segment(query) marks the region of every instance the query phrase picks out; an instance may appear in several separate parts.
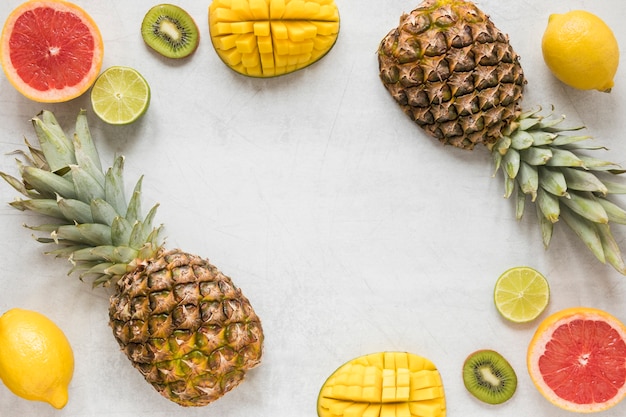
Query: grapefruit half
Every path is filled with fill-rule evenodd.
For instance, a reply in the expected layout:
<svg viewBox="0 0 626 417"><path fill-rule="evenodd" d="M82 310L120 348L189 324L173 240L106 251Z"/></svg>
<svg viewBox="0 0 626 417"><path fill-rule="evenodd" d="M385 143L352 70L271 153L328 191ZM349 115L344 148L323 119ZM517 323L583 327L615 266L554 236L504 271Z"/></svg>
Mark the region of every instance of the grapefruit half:
<svg viewBox="0 0 626 417"><path fill-rule="evenodd" d="M12 11L5 22L0 39L0 62L9 81L18 91L31 100L50 103L68 101L81 95L93 84L101 69L103 58L103 41L99 30L93 19L79 6L63 0L31 0L22 4Z"/></svg>
<svg viewBox="0 0 626 417"><path fill-rule="evenodd" d="M608 409L621 401L626 394L626 328L617 318L601 310L584 307L576 307L563 310L548 317L539 325L529 345L527 356L528 371L532 380L539 391L545 398L558 407L571 411L588 413Z"/></svg>

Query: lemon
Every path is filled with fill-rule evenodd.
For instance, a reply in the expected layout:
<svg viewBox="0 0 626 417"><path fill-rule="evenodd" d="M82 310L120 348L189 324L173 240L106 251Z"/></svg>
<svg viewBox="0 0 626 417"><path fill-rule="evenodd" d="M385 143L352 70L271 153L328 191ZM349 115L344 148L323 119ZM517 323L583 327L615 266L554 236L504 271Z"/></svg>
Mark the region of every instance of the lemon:
<svg viewBox="0 0 626 417"><path fill-rule="evenodd" d="M114 66L107 69L96 79L91 92L91 101L94 112L104 121L110 124L121 125L132 123L141 117L148 108L151 94L149 85L142 75L134 68L120 66Z"/></svg>
<svg viewBox="0 0 626 417"><path fill-rule="evenodd" d="M12 309L0 316L0 378L13 393L27 400L43 401L59 409L64 407L68 400L68 386L72 378L74 369L74 360L72 348L62 330L53 322L45 316L37 312L20 309Z"/></svg>
<svg viewBox="0 0 626 417"><path fill-rule="evenodd" d="M596 90L609 92L614 84L613 79L617 71L619 60L619 49L617 41L612 31L603 20L591 13L580 10L574 10L564 14L553 14L549 16L548 23L542 39L542 50L544 59L551 72L562 82L572 87L583 90Z"/></svg>
<svg viewBox="0 0 626 417"><path fill-rule="evenodd" d="M495 283L494 298L495 306L500 314L505 318L513 322L520 323L530 322L539 316L545 309L549 301L550 293L548 282L542 274L534 269L529 267L522 266L512 268L504 272Z"/></svg>

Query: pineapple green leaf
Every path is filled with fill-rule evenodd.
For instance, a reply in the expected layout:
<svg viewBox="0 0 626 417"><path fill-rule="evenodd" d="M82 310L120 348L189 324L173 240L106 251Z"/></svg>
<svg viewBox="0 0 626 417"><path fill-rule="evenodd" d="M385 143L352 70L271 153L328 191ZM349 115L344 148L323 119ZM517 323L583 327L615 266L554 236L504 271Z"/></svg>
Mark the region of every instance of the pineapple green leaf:
<svg viewBox="0 0 626 417"><path fill-rule="evenodd" d="M125 214L125 218L131 223L142 221L141 202L141 191L143 179L142 175L137 182L134 189Z"/></svg>
<svg viewBox="0 0 626 417"><path fill-rule="evenodd" d="M611 222L626 225L626 211L614 203L604 198L598 198L597 201L604 209L607 214L610 223Z"/></svg>
<svg viewBox="0 0 626 417"><path fill-rule="evenodd" d="M32 166L40 168L49 170L48 164L42 151L38 149L31 145L27 138L24 138L25 146L26 144L29 153L27 153L22 150L17 150L11 153L20 155Z"/></svg>
<svg viewBox="0 0 626 417"><path fill-rule="evenodd" d="M534 166L539 165L546 165L553 155L550 149L537 147L531 147L520 151L521 159L529 164Z"/></svg>
<svg viewBox="0 0 626 417"><path fill-rule="evenodd" d="M620 249L612 234L608 224L596 224L600 238L601 238L602 246L605 256L606 261L618 271L625 275L626 272L626 266L621 255Z"/></svg>
<svg viewBox="0 0 626 417"><path fill-rule="evenodd" d="M546 164L547 166L556 167L583 167L584 165L583 161L578 158L573 152L567 150L554 147L551 147L552 157Z"/></svg>
<svg viewBox="0 0 626 417"><path fill-rule="evenodd" d="M30 166L22 166L20 172L24 181L27 185L27 187L31 187L41 194L44 197L50 197L55 195L59 195L66 198L75 198L77 197L73 183L63 177L49 171Z"/></svg>
<svg viewBox="0 0 626 417"><path fill-rule="evenodd" d="M565 222L574 232L588 247L600 262L606 263L606 259L603 248L601 238L595 224L586 220L586 219L571 211L566 207L562 207L561 216Z"/></svg>
<svg viewBox="0 0 626 417"><path fill-rule="evenodd" d="M528 131L521 129L517 129L511 136L511 148L518 150L522 150L530 148L534 144L534 140L532 135Z"/></svg>
<svg viewBox="0 0 626 417"><path fill-rule="evenodd" d="M25 196L31 198L36 197L36 193L29 190L25 187L22 181L10 175L0 171L0 177L4 180L16 190Z"/></svg>
<svg viewBox="0 0 626 417"><path fill-rule="evenodd" d="M33 118L33 125L40 144L43 155L50 171L54 172L76 163L74 152L73 144L67 137L51 111L44 111L37 117Z"/></svg>
<svg viewBox="0 0 626 417"><path fill-rule="evenodd" d="M76 157L77 161L77 165L86 172L92 177L100 184L104 184L105 177L103 172L99 167L99 163L96 165L89 155L84 155L82 145L80 142L75 142ZM75 138L78 138L78 135L75 135Z"/></svg>
<svg viewBox="0 0 626 417"><path fill-rule="evenodd" d="M525 208L526 196L524 193L520 192L520 190L517 186L516 188L515 215L517 220L520 220L523 216Z"/></svg>
<svg viewBox="0 0 626 417"><path fill-rule="evenodd" d="M137 250L124 246L103 245L101 246L83 248L75 251L71 255L71 260L75 262L92 262L96 261L112 263L125 263L127 264L134 260L137 254Z"/></svg>
<svg viewBox="0 0 626 417"><path fill-rule="evenodd" d="M76 191L77 198L83 201L90 201L96 199L101 199L105 198L105 191L103 185L87 171L80 166L76 165L70 165L72 176Z"/></svg>
<svg viewBox="0 0 626 417"><path fill-rule="evenodd" d="M560 134L553 140L552 144L553 146L568 149L600 149L603 147L597 147L594 145L589 145L586 141L593 138L591 136L581 135L576 136L574 135L570 135ZM585 142L585 144L581 144L581 142Z"/></svg>
<svg viewBox="0 0 626 417"><path fill-rule="evenodd" d="M591 193L579 192L569 192L569 198L562 199L563 203L574 212L594 223L600 223L605 224L609 222L608 216L603 207Z"/></svg>
<svg viewBox="0 0 626 417"><path fill-rule="evenodd" d="M542 188L539 188L537 195L537 206L541 215L540 218L548 220L550 223L554 223L558 221L560 213L560 207L559 198L555 195L549 192Z"/></svg>
<svg viewBox="0 0 626 417"><path fill-rule="evenodd" d="M85 245L73 245L70 244L66 245L62 245L55 249L50 251L46 251L45 254L53 256L57 258L62 258L69 259L73 253L86 247ZM53 243L52 241L47 243Z"/></svg>
<svg viewBox="0 0 626 417"><path fill-rule="evenodd" d="M609 194L626 194L626 184L622 183L620 183L604 180L603 182L604 184L607 188Z"/></svg>
<svg viewBox="0 0 626 417"><path fill-rule="evenodd" d="M522 191L526 194L531 195L532 201L535 201L537 192L539 185L539 176L538 171L536 167L522 161L517 179L517 181Z"/></svg>
<svg viewBox="0 0 626 417"><path fill-rule="evenodd" d="M124 158L121 156L115 158L113 165L107 171L105 177L104 189L105 191L105 200L111 204L119 215L125 215L127 208L126 198L124 192L123 170L124 164Z"/></svg>
<svg viewBox="0 0 626 417"><path fill-rule="evenodd" d="M528 133L532 136L533 142L532 146L536 147L549 145L552 144L557 135L553 133L541 131L532 131Z"/></svg>
<svg viewBox="0 0 626 417"><path fill-rule="evenodd" d="M76 155L77 163L82 166L86 166L83 161L89 161L89 165L93 166L93 170L98 172L101 175L103 175L103 171L99 154L92 138L88 124L86 112L85 110L81 110L77 118L74 139L74 145L76 149Z"/></svg>
<svg viewBox="0 0 626 417"><path fill-rule="evenodd" d="M31 230L44 233L51 234L56 233L56 232L61 225L60 224L46 223L45 224L31 225L25 225L25 227ZM73 244L73 242L67 241L63 241L64 245L68 243Z"/></svg>
<svg viewBox="0 0 626 417"><path fill-rule="evenodd" d="M139 248L142 244L142 242L146 242L151 241L150 237L153 233L155 229L152 224L154 220L158 208L158 204L155 204L147 214L145 220L137 223L138 226L136 230L134 230L130 237L130 246L134 248Z"/></svg>
<svg viewBox="0 0 626 417"><path fill-rule="evenodd" d="M112 225L115 218L119 216L115 209L104 199L95 199L91 201L90 206L94 222L104 224L110 226Z"/></svg>
<svg viewBox="0 0 626 417"><path fill-rule="evenodd" d="M56 201L51 199L30 199L26 200L20 199L9 203L11 206L22 211L31 211L42 215L59 219L65 219Z"/></svg>
<svg viewBox="0 0 626 417"><path fill-rule="evenodd" d="M539 220L540 227L542 235L542 239L544 248L548 248L550 244L553 234L553 228L554 222L545 215L542 210L540 205L538 204L536 205L537 213L537 217ZM540 193L537 197L540 198Z"/></svg>
<svg viewBox="0 0 626 417"><path fill-rule="evenodd" d="M111 245L111 230L108 226L99 224L78 224L74 225L65 225L59 226L57 230L52 233L52 238L56 240L63 239L74 242L88 244L93 246L106 245Z"/></svg>
<svg viewBox="0 0 626 417"><path fill-rule="evenodd" d="M131 235L133 228L133 224L132 224L122 216L117 216L114 220L110 228L110 232L112 240L112 244L116 246L125 245L129 243Z"/></svg>
<svg viewBox="0 0 626 417"><path fill-rule="evenodd" d="M510 149L503 157L502 164L503 162L503 168L510 178L515 178L519 171L521 162L520 153L514 149Z"/></svg>
<svg viewBox="0 0 626 417"><path fill-rule="evenodd" d="M94 222L90 206L82 201L73 199L57 198L57 204L64 218L72 220L78 223L92 223Z"/></svg>
<svg viewBox="0 0 626 417"><path fill-rule="evenodd" d="M578 155L579 159L583 162L583 166L589 170L600 171L613 171L621 173L622 169L619 165L612 162L606 161L596 158L591 157L584 155Z"/></svg>
<svg viewBox="0 0 626 417"><path fill-rule="evenodd" d="M601 262L608 263L621 273L626 275L626 271L619 248L610 228L610 224L626 224L626 210L606 198L613 194L626 194L626 184L606 179L610 176L614 176L626 172L617 164L590 156L583 153L603 148L586 144L589 136L567 134L582 127L564 128L559 125L565 118L543 117L534 111L522 114L521 118L528 117L541 120L538 122L518 122L518 129L527 128L529 133L535 140L531 146L519 151L520 157L520 169L514 179L521 191L535 197L537 215L542 234L543 243L547 247L552 239L553 225L561 218L588 247ZM513 146L513 140L504 136L490 148L494 154L494 161L502 161L495 171L502 169L505 181L505 197L513 195L510 174L514 171L506 170L505 162L509 152L519 153ZM516 197L515 206L516 218L520 217L520 202ZM553 154L546 162L547 151ZM535 171L538 182L538 188L535 188ZM509 132L510 137L518 132Z"/></svg>
<svg viewBox="0 0 626 417"><path fill-rule="evenodd" d="M568 188L574 190L596 192L606 195L608 191L607 187L592 173L588 171L584 171L580 169L572 168L564 168L562 172L565 178Z"/></svg>
<svg viewBox="0 0 626 417"><path fill-rule="evenodd" d="M539 186L552 194L557 196L564 197L568 197L567 190L568 186L564 174L560 171L545 168L540 170L539 181Z"/></svg>
<svg viewBox="0 0 626 417"><path fill-rule="evenodd" d="M504 196L505 198L509 198L516 189L516 184L515 179L510 177L505 170L501 170L504 174L504 184L505 192Z"/></svg>

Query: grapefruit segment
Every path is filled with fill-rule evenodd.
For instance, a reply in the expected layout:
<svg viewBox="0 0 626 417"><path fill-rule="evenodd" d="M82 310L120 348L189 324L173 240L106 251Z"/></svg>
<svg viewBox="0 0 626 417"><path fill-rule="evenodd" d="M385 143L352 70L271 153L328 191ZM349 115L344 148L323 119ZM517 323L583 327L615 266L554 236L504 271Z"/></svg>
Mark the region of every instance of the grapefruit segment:
<svg viewBox="0 0 626 417"><path fill-rule="evenodd" d="M103 58L103 42L99 29L91 17L80 7L70 2L59 0L32 0L24 3L12 11L5 22L0 39L0 62L9 81L19 92L28 98L38 102L64 102L80 96L93 84L100 71Z"/></svg>
<svg viewBox="0 0 626 417"><path fill-rule="evenodd" d="M579 412L593 412L607 409L617 404L626 396L626 327L615 317L601 310L583 307L577 307L560 311L545 319L538 328L528 348L527 363L530 376L540 393L552 403L564 409Z"/></svg>

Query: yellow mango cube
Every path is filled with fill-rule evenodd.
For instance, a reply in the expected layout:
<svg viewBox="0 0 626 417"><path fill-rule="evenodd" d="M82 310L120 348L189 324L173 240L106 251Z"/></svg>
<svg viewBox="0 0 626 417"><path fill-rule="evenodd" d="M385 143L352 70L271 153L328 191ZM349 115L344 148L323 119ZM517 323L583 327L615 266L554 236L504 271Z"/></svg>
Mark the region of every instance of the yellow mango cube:
<svg viewBox="0 0 626 417"><path fill-rule="evenodd" d="M269 10L269 3L265 0L249 0L249 7L251 12L252 18L256 20L269 19L270 15Z"/></svg>
<svg viewBox="0 0 626 417"><path fill-rule="evenodd" d="M360 402L361 403L357 402L356 403L352 403L350 406L343 410L343 417L362 417L364 412L368 408L369 404Z"/></svg>
<svg viewBox="0 0 626 417"><path fill-rule="evenodd" d="M381 404L370 404L365 410L362 415L362 417L377 417L381 416Z"/></svg>
<svg viewBox="0 0 626 417"><path fill-rule="evenodd" d="M269 37L271 34L270 26L270 22L268 21L255 21L253 24L253 31L254 35L259 36L264 36Z"/></svg>
<svg viewBox="0 0 626 417"><path fill-rule="evenodd" d="M442 401L436 400L427 400L429 401L410 402L409 407L412 414L418 416L431 416L435 417L443 414L443 410L445 410L445 405Z"/></svg>
<svg viewBox="0 0 626 417"><path fill-rule="evenodd" d="M259 53L264 54L271 54L273 51L273 44L270 36L266 37L258 37L257 42Z"/></svg>
<svg viewBox="0 0 626 417"><path fill-rule="evenodd" d="M252 34L245 34L240 36L239 36L235 43L236 45L237 51L243 54L247 54L251 53L256 50L257 46L257 42L256 37Z"/></svg>
<svg viewBox="0 0 626 417"><path fill-rule="evenodd" d="M248 0L232 0L231 5L231 9L234 13L238 15L239 20L252 20L253 16L250 8L250 4Z"/></svg>
<svg viewBox="0 0 626 417"><path fill-rule="evenodd" d="M293 20L305 19L308 17L305 13L305 0L291 0L286 3L285 12L284 10L283 18Z"/></svg>
<svg viewBox="0 0 626 417"><path fill-rule="evenodd" d="M282 19L285 11L286 6L285 4L285 0L271 0L270 5L270 19L273 20L278 20Z"/></svg>

